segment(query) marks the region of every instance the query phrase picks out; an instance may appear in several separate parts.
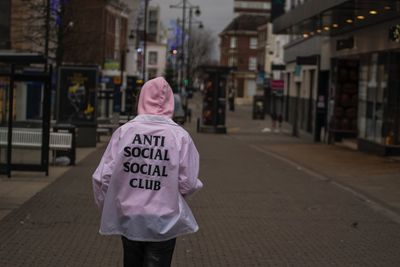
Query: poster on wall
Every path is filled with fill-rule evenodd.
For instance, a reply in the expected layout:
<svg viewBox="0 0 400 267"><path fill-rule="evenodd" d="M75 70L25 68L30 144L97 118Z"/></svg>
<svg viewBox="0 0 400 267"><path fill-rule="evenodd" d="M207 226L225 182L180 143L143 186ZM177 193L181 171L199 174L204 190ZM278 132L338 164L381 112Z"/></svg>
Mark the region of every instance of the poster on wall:
<svg viewBox="0 0 400 267"><path fill-rule="evenodd" d="M59 68L58 91L58 121L71 123L79 125L79 124L94 123L96 122L96 96L98 84L98 67L96 67L63 66Z"/></svg>

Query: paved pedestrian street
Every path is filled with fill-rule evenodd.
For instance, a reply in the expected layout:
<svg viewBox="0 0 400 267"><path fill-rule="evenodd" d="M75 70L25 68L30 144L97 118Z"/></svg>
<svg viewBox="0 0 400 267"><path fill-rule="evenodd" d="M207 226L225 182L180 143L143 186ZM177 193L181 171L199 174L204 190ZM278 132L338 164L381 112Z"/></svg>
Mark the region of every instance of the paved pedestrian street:
<svg viewBox="0 0 400 267"><path fill-rule="evenodd" d="M188 200L201 228L198 233L178 238L172 266L400 266L400 223L397 205L400 201L399 190L399 162L352 151L341 147L322 145L318 148L302 139L294 138L284 131L280 133L267 133L260 131L269 125L269 121L251 121L250 107L238 107L236 112L228 114L229 135L200 134L195 132L194 122L187 126L193 137L201 156L200 178L204 184L204 188ZM99 213L94 203L91 186L91 176L106 146L102 145L48 186L0 221L0 267L32 266L122 266L122 251L119 237L103 237L98 234ZM346 170L340 167L340 159L332 155L332 150L348 158L361 157L371 164L375 162L374 169L381 171L371 174L371 182L367 177L368 173L356 171L362 166L362 160L357 159L345 176ZM371 184L377 183L377 177L382 177L381 190ZM324 169L324 158L331 160ZM357 173L362 173L366 180L358 177ZM318 157L317 166L312 162ZM289 155L292 147L295 154ZM321 154L312 156L316 151Z"/></svg>

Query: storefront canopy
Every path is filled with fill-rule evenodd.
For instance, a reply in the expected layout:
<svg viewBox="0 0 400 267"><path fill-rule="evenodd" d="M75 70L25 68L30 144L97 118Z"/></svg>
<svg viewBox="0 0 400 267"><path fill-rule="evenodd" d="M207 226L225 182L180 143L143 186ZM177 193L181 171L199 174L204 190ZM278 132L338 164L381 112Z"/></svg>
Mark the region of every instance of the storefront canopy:
<svg viewBox="0 0 400 267"><path fill-rule="evenodd" d="M334 35L358 28L378 23L382 21L398 17L400 9L400 0L323 0L309 0L284 14L273 21L273 30L275 34L295 34L312 35L317 34Z"/></svg>

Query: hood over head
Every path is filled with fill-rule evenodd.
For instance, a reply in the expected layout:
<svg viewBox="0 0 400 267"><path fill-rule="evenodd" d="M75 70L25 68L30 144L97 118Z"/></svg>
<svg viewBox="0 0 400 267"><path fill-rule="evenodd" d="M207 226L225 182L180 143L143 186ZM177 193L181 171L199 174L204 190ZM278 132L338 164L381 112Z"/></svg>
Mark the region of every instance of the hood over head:
<svg viewBox="0 0 400 267"><path fill-rule="evenodd" d="M147 81L143 86L140 92L138 107L138 114L159 115L163 115L172 118L174 110L174 99L173 92L167 81L163 77L160 77Z"/></svg>

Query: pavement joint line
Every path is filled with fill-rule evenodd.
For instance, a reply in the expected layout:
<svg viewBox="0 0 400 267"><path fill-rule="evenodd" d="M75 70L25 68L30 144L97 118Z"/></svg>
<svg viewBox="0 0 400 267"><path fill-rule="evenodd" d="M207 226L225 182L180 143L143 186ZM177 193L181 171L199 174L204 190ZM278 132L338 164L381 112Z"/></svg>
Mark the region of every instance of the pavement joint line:
<svg viewBox="0 0 400 267"><path fill-rule="evenodd" d="M248 145L252 148L262 153L284 162L294 168L322 181L327 182L346 192L350 193L358 199L360 200L373 210L382 214L389 218L398 224L400 224L400 214L383 205L372 199L366 195L354 189L349 186L333 180L333 179L326 176L303 166L278 154L256 146L257 145Z"/></svg>

